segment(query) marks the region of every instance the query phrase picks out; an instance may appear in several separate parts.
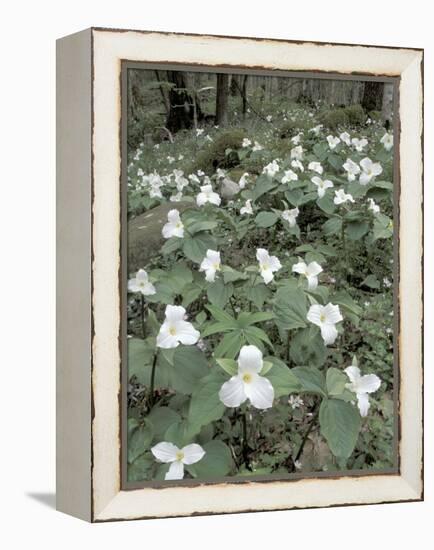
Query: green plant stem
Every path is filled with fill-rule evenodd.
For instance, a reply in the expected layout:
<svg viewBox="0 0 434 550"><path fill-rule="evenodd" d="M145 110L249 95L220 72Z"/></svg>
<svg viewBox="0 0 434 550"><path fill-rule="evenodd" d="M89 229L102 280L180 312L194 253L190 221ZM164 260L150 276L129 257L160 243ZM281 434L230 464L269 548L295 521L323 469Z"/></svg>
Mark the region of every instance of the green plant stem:
<svg viewBox="0 0 434 550"><path fill-rule="evenodd" d="M290 332L289 329L287 333L286 348L286 361L289 362L290 358Z"/></svg>
<svg viewBox="0 0 434 550"><path fill-rule="evenodd" d="M248 469L250 469L249 460L248 444L247 443L247 418L245 410L242 414L241 418L242 426L242 455L244 463Z"/></svg>
<svg viewBox="0 0 434 550"><path fill-rule="evenodd" d="M144 340L146 337L145 318L145 307L146 309L145 303L145 299L143 294L141 294L141 320L142 336Z"/></svg>
<svg viewBox="0 0 434 550"><path fill-rule="evenodd" d="M255 284L257 279L258 273L255 273L255 274L252 280L251 286L252 290ZM249 302L249 312L253 311L252 310L253 302L251 299Z"/></svg>
<svg viewBox="0 0 434 550"><path fill-rule="evenodd" d="M342 270L342 275L343 281L346 281L346 275L345 270L347 263L347 250L346 246L345 229L344 223L342 220L341 236L343 253L342 256L342 262L341 266L342 266L341 272Z"/></svg>
<svg viewBox="0 0 434 550"><path fill-rule="evenodd" d="M313 427L318 417L320 408L320 404L318 403L315 408L315 411L312 417L308 427L304 435L299 448L295 457L293 461L294 463L299 460L300 457L302 453L304 446Z"/></svg>
<svg viewBox="0 0 434 550"><path fill-rule="evenodd" d="M156 366L158 354L158 349L157 349L154 355L152 366L150 384L149 401L149 405L151 408L154 404L154 390L155 380Z"/></svg>

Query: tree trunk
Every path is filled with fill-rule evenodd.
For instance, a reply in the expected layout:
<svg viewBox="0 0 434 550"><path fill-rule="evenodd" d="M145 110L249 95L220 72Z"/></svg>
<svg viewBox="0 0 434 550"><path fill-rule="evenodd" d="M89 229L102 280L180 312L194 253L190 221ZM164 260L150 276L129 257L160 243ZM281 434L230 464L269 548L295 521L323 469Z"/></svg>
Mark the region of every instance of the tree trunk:
<svg viewBox="0 0 434 550"><path fill-rule="evenodd" d="M170 106L169 99L167 93L167 91L161 86L159 87L166 113L168 114L170 110ZM161 80L158 69L154 71L157 81L161 83Z"/></svg>
<svg viewBox="0 0 434 550"><path fill-rule="evenodd" d="M229 74L217 74L217 85L216 108L216 124L222 126L226 125L228 121L228 107L229 85Z"/></svg>
<svg viewBox="0 0 434 550"><path fill-rule="evenodd" d="M247 82L248 76L246 73L243 78L241 91L242 99L242 110L243 118L245 118L247 111Z"/></svg>
<svg viewBox="0 0 434 550"><path fill-rule="evenodd" d="M169 99L170 107L166 122L166 126L170 132L175 133L180 130L192 128L195 124L195 120L200 120L203 116L199 105L197 101L193 101L193 99L187 90L187 79L185 73L178 71L167 71L168 81L174 84L169 93Z"/></svg>
<svg viewBox="0 0 434 550"><path fill-rule="evenodd" d="M384 87L384 83L380 82L370 81L366 81L364 89L361 104L367 113L374 110L381 111L382 105L383 93Z"/></svg>

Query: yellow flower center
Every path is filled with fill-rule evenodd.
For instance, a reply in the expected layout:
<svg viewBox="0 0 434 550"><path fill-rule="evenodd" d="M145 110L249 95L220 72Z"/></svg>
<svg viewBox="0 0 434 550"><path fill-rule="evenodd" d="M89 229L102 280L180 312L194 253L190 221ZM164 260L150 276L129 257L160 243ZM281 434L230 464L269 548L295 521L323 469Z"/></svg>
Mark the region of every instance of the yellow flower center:
<svg viewBox="0 0 434 550"><path fill-rule="evenodd" d="M182 451L178 451L176 454L176 460L178 461L182 461L184 457L184 453Z"/></svg>
<svg viewBox="0 0 434 550"><path fill-rule="evenodd" d="M249 373L245 373L242 378L243 382L246 383L250 383L252 380L252 375Z"/></svg>
<svg viewBox="0 0 434 550"><path fill-rule="evenodd" d="M215 270L219 270L220 268L220 263L216 262L211 265L213 265L213 269Z"/></svg>
<svg viewBox="0 0 434 550"><path fill-rule="evenodd" d="M183 226L182 222L178 222L176 225L176 229L177 228L179 229L183 227Z"/></svg>
<svg viewBox="0 0 434 550"><path fill-rule="evenodd" d="M265 271L269 269L269 265L267 264L262 264L262 270L263 270Z"/></svg>
<svg viewBox="0 0 434 550"><path fill-rule="evenodd" d="M320 320L321 322L325 322L326 318L324 314L321 314L320 316Z"/></svg>
<svg viewBox="0 0 434 550"><path fill-rule="evenodd" d="M169 329L169 334L173 336L176 335L176 328L172 326Z"/></svg>

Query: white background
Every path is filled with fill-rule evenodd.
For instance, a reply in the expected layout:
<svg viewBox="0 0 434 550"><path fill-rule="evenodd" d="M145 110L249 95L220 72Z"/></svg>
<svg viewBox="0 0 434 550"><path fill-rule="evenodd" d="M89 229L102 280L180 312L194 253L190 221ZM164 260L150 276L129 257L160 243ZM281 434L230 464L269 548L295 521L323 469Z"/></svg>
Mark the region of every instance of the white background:
<svg viewBox="0 0 434 550"><path fill-rule="evenodd" d="M433 312L433 190L433 138L434 104L432 15L429 1L364 1L310 0L302 2L269 0L265 2L224 0L200 2L185 0L138 1L126 0L19 1L2 3L0 108L1 172L0 192L1 278L0 290L1 332L1 434L0 547L5 548L98 548L220 549L305 548L361 549L425 547L424 539L432 539L434 511L433 496ZM55 407L54 321L55 165L55 39L90 26L97 26L369 44L418 47L425 47L426 229L426 392L426 502L419 503L340 508L90 525L54 511L55 463L54 451Z"/></svg>

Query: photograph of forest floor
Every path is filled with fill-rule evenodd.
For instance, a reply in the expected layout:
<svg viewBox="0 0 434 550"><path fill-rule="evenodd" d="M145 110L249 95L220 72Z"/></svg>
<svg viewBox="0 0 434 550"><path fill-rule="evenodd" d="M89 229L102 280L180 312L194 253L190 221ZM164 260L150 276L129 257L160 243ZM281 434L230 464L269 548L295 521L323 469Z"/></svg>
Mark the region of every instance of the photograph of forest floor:
<svg viewBox="0 0 434 550"><path fill-rule="evenodd" d="M395 437L393 230L393 89L388 83L141 69L128 71L128 381L127 404L128 480L133 482L188 479L210 480L234 476L284 476L320 472L384 470L396 466Z"/></svg>

